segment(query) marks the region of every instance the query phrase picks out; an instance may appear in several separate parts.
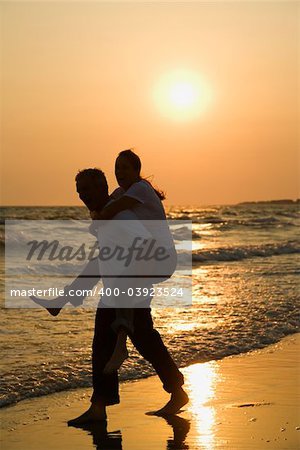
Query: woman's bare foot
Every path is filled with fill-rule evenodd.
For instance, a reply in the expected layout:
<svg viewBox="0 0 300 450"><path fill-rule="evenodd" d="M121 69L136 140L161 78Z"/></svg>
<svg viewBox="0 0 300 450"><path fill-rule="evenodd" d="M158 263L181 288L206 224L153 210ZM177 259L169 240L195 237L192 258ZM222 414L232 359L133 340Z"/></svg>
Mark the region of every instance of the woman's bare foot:
<svg viewBox="0 0 300 450"><path fill-rule="evenodd" d="M75 426L87 423L102 421L106 421L107 418L105 406L96 404L93 403L87 411L81 415L74 419L68 421L68 426Z"/></svg>
<svg viewBox="0 0 300 450"><path fill-rule="evenodd" d="M173 415L179 412L182 407L189 402L189 398L186 392L181 388L171 394L171 398L164 407L157 411L152 414L156 415Z"/></svg>
<svg viewBox="0 0 300 450"><path fill-rule="evenodd" d="M62 297L53 300L43 299L33 296L29 297L37 304L40 306L44 307L52 316L57 316L63 307L69 301Z"/></svg>
<svg viewBox="0 0 300 450"><path fill-rule="evenodd" d="M124 348L119 348L117 346L113 354L110 359L107 363L103 371L104 374L109 374L113 372L118 370L126 359L129 357L128 352L126 347Z"/></svg>

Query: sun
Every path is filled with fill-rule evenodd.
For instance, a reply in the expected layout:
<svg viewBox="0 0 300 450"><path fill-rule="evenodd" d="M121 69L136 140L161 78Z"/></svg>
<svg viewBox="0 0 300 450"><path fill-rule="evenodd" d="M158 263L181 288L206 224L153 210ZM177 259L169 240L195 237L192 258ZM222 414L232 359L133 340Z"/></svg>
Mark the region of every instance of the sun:
<svg viewBox="0 0 300 450"><path fill-rule="evenodd" d="M154 88L154 99L157 107L163 116L177 120L191 120L203 114L208 108L211 102L212 96L210 87L203 77L194 72L183 70L177 70L162 76Z"/></svg>
<svg viewBox="0 0 300 450"><path fill-rule="evenodd" d="M195 87L191 84L187 82L178 82L170 86L169 92L170 102L176 107L183 108L187 108L192 106L196 102L197 98L197 91Z"/></svg>

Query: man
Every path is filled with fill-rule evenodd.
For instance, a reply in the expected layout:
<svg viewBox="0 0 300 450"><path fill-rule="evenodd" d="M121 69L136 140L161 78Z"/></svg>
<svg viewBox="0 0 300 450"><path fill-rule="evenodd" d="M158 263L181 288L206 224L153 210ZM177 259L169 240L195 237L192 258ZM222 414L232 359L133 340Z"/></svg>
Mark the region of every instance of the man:
<svg viewBox="0 0 300 450"><path fill-rule="evenodd" d="M104 373L104 369L111 357L116 345L117 335L112 326L116 319L116 309L100 304L96 311L95 327L92 356L93 378L93 391L90 408L80 416L68 422L69 425L79 425L93 421L106 420L106 406L119 403L119 384L117 371L110 373ZM188 401L188 396L182 388L184 381L183 376L177 367L164 344L157 330L153 329L153 324L149 299L145 299L145 307L139 307L134 310L133 323L133 329L128 333L133 344L142 356L151 363L163 383L163 387L171 396L170 401L162 408L155 413L159 415L176 414ZM100 211L110 200L106 178L103 172L98 169L87 169L78 173L76 177L76 187L80 198L90 211ZM77 279L69 287L75 288L79 283L80 288L91 289L101 277L97 272L97 261L92 260ZM67 296L54 303L33 299L38 303L47 308L51 314L57 315L61 307L70 300ZM120 220L125 219L126 211L117 214L113 219ZM80 304L82 299L71 300L74 306ZM52 304L56 309L50 310ZM130 211L131 215L135 213Z"/></svg>

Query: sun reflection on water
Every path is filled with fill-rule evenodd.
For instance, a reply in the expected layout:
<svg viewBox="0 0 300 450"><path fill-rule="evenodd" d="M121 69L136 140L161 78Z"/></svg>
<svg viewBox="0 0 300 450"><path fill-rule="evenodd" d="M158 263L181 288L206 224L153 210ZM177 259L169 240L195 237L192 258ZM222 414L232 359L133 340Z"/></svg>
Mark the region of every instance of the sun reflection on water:
<svg viewBox="0 0 300 450"><path fill-rule="evenodd" d="M216 384L219 377L217 363L213 361L206 363L193 365L187 368L185 372L185 385L188 391L190 397L189 410L193 416L193 420L196 425L197 437L199 445L204 449L211 450L215 447L215 437L214 433L216 420L216 413L214 407L207 405L209 401L214 399Z"/></svg>

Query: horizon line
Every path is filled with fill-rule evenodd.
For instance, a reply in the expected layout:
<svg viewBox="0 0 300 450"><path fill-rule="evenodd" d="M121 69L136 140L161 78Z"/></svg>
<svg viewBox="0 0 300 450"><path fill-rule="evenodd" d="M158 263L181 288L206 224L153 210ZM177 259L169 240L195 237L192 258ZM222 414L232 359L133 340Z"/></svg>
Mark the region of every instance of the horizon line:
<svg viewBox="0 0 300 450"><path fill-rule="evenodd" d="M300 198L298 197L296 198L284 198L280 199L258 200L245 200L233 203L222 203L224 202L216 203L197 203L199 204L191 203L174 203L170 204L166 203L165 206L169 207L180 206L198 206L196 207L202 206L225 205L236 205L248 203L272 203L281 202L296 203L300 202ZM1 208L14 207L35 207L39 208L46 207L62 207L60 208L67 207L76 207L86 208L86 205L70 204L11 204L3 205L2 203Z"/></svg>

